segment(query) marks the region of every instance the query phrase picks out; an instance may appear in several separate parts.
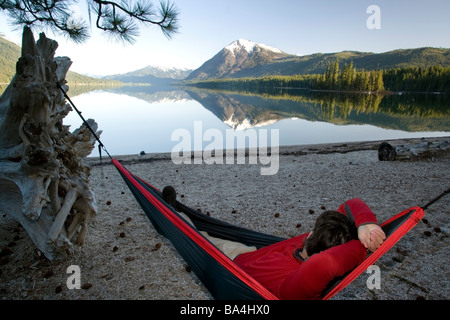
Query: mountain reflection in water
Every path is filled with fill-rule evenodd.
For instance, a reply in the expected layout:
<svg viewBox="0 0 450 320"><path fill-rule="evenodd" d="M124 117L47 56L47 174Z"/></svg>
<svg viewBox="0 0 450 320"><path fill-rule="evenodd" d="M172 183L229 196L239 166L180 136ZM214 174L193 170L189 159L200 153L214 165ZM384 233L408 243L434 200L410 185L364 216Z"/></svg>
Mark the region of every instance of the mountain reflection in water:
<svg viewBox="0 0 450 320"><path fill-rule="evenodd" d="M101 139L110 153L115 155L158 152L170 152L177 143L170 138L175 129L184 128L193 133L194 121L202 121L204 130L211 128L218 129L223 132L228 129L240 130L279 129L280 135L279 146L288 145L378 140L415 137L448 136L450 129L450 95L436 94L406 94L384 95L320 92L297 90L286 90L276 89L258 93L223 92L193 88L164 88L148 86L125 86L119 88L87 92L72 98L76 106L82 111L85 118L94 118L103 132ZM70 124L72 131L82 123L72 111L65 120L65 124ZM94 148L92 156L99 155Z"/></svg>

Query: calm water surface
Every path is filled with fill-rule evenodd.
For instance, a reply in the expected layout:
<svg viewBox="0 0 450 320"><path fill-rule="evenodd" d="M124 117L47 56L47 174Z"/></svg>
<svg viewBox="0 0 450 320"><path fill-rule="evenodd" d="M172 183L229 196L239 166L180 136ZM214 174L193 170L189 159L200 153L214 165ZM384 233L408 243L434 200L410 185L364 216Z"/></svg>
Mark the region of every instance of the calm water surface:
<svg viewBox="0 0 450 320"><path fill-rule="evenodd" d="M260 129L268 134L267 144L271 144L270 140L272 129L278 129L280 146L379 140L405 138L450 136L450 106L447 96L430 97L418 96L399 96L376 98L367 95L362 97L313 94L294 94L283 92L260 95L202 91L197 89L181 90L165 89L160 91L150 87L125 87L120 89L93 91L72 97L73 102L86 119L91 118L96 120L102 133L101 140L111 155L139 154L142 150L148 153L170 152L175 148L179 147L182 140L184 146L189 145L191 150L198 149L198 138L204 150L213 140L204 140L203 133L212 131L216 140L220 132L224 140L228 131L246 134L253 130L259 138ZM81 125L81 120L74 111L65 118L64 123L71 126L71 132ZM191 135L184 138L172 138L173 133L180 132L180 128ZM249 140L246 144L252 147L260 146L265 141ZM90 156L98 156L97 147Z"/></svg>

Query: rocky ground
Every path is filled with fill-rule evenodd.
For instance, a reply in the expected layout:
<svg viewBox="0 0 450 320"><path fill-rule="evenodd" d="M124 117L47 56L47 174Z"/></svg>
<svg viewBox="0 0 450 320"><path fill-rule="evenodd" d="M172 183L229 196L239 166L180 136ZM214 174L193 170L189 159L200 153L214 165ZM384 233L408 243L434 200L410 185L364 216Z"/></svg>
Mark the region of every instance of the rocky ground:
<svg viewBox="0 0 450 320"><path fill-rule="evenodd" d="M225 164L219 165L197 164L174 165L169 154L119 157L127 169L161 189L168 184L174 186L181 202L228 222L267 233L288 237L309 231L318 215L325 209L336 209L343 201L355 197L363 199L377 215L380 222L410 207L424 205L450 187L450 151L442 151L403 161L379 161L377 155L378 142L286 147L280 149L278 173L274 175L260 175L261 164ZM167 240L155 231L116 169L105 158L101 166L98 159L89 159L92 165L91 183L97 199L98 213L90 227L86 243L64 262L48 261L35 247L21 226L4 213L0 213L0 299L50 299L55 300L102 299L179 299L202 300L212 297ZM450 195L446 195L429 207L423 220L375 264L381 269L381 289L368 290L366 282L370 274L363 274L332 299L339 300L403 300L428 299L446 300L450 298L449 271ZM70 266L78 266L81 274L81 289L69 289ZM396 140L391 145L420 143L420 140Z"/></svg>

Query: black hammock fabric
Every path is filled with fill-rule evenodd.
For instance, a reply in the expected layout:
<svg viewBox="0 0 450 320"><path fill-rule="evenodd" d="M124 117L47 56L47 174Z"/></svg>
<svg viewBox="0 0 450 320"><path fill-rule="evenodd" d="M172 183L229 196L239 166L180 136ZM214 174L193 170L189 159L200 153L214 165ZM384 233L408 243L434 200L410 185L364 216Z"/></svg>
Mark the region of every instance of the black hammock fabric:
<svg viewBox="0 0 450 320"><path fill-rule="evenodd" d="M194 223L195 229L188 222L162 199L160 191L131 173L114 158L112 161L156 230L170 240L173 245L209 291L215 299L238 300L243 299L256 300L261 299L274 300L279 299L241 269L204 237L199 231L205 231L216 237L240 242L250 246L255 246L259 248L270 245L286 239L251 230L230 224L208 216L177 202L178 209L187 215ZM419 207L413 207L401 212L380 225L383 229L387 237L383 244L373 253L369 255L360 265L344 276L332 282L322 295L322 299L328 300L344 288L376 261L386 252L405 234L415 226L424 215L424 211Z"/></svg>

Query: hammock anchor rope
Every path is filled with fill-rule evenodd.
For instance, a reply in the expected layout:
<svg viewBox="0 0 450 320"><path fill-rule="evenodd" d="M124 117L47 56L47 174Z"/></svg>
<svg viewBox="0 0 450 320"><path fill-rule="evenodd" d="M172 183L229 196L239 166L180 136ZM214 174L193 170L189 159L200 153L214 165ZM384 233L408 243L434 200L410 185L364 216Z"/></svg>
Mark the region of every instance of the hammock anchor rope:
<svg viewBox="0 0 450 320"><path fill-rule="evenodd" d="M113 159L102 142L90 125L87 122L78 109L64 90L61 85L57 82L57 86L62 92L64 96L69 102L81 119L83 123L93 135L99 144L98 147L100 158L100 163L102 159L101 153L101 149L103 149L107 154L111 160Z"/></svg>
<svg viewBox="0 0 450 320"><path fill-rule="evenodd" d="M450 188L449 188L436 197L428 202L428 203L421 207L424 211L425 210L431 205L439 200L447 194L450 193Z"/></svg>

